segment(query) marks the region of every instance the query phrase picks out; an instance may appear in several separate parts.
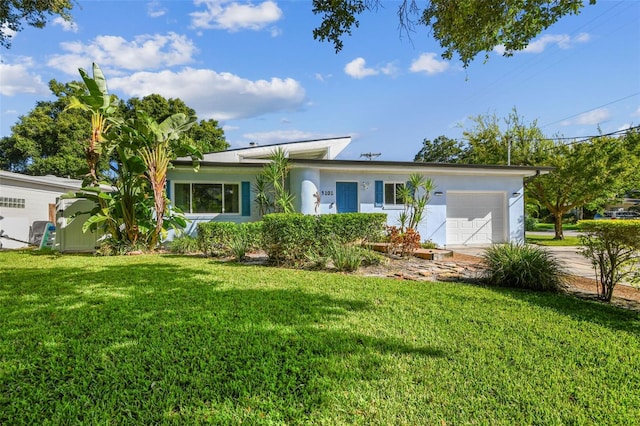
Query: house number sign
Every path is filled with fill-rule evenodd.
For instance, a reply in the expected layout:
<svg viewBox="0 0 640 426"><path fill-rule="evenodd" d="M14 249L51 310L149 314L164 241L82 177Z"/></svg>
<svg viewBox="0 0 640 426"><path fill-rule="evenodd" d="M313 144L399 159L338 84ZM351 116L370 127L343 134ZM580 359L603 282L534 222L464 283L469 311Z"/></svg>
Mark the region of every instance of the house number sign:
<svg viewBox="0 0 640 426"><path fill-rule="evenodd" d="M321 193L322 196L332 196L334 195L334 191L332 190L322 190Z"/></svg>

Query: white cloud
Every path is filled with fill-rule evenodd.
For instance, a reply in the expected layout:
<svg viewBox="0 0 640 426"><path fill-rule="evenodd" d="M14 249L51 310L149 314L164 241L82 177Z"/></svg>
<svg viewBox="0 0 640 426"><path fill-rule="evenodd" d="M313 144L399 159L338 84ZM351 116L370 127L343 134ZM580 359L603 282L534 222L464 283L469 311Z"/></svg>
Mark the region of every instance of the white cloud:
<svg viewBox="0 0 640 426"><path fill-rule="evenodd" d="M447 61L438 60L435 53L422 53L420 57L412 62L410 69L411 72L417 72L426 73L432 75L446 71L450 65Z"/></svg>
<svg viewBox="0 0 640 426"><path fill-rule="evenodd" d="M358 57L347 64L344 68L345 73L350 76L357 79L361 79L370 76L376 75L380 73L380 71L376 69L372 68L367 68L365 59L361 57Z"/></svg>
<svg viewBox="0 0 640 426"><path fill-rule="evenodd" d="M62 27L63 31L77 33L78 31L78 26L75 22L71 21L68 21L63 18L59 16L53 20L53 25L57 25Z"/></svg>
<svg viewBox="0 0 640 426"><path fill-rule="evenodd" d="M576 44L585 43L591 40L591 36L587 33L581 33L572 38L569 34L547 34L529 43L527 47L517 52L534 53L541 53L550 45L555 45L561 49L566 50L574 47ZM495 52L501 55L505 54L505 47L501 45L494 48Z"/></svg>
<svg viewBox="0 0 640 426"><path fill-rule="evenodd" d="M152 18L155 18L163 16L167 13L167 9L162 7L159 1L158 0L154 0L147 3L147 15Z"/></svg>
<svg viewBox="0 0 640 426"><path fill-rule="evenodd" d="M637 110L632 113L631 114L632 117L636 116L640 116L640 107L638 107Z"/></svg>
<svg viewBox="0 0 640 426"><path fill-rule="evenodd" d="M129 41L122 37L105 35L96 37L93 41L87 44L80 42L71 42L61 43L61 48L68 53L53 56L48 62L49 66L63 71L69 74L76 74L79 67L87 68L92 62L98 63L104 70L111 68L130 70L154 69L186 64L192 62L197 49L192 41L185 36L171 32L165 35L156 34L152 35L140 35Z"/></svg>
<svg viewBox="0 0 640 426"><path fill-rule="evenodd" d="M632 123L628 123L620 126L615 130L618 131L622 131L630 129L632 127L633 127Z"/></svg>
<svg viewBox="0 0 640 426"><path fill-rule="evenodd" d="M303 87L292 78L251 81L230 73L219 73L206 69L185 68L177 73L167 70L155 73L149 72L138 72L128 76L113 78L109 80L111 88L124 92L127 97L135 96L142 97L153 93L157 93L168 98L179 98L197 111L199 118L225 120L254 117L273 112L297 110L303 105L305 94Z"/></svg>
<svg viewBox="0 0 640 426"><path fill-rule="evenodd" d="M48 86L42 81L41 77L33 72L36 67L32 59L24 57L18 59L18 63L10 64L3 61L0 62L0 76L3 76L0 80L0 94L4 96L13 96L17 94L33 94L44 95L49 93Z"/></svg>
<svg viewBox="0 0 640 426"><path fill-rule="evenodd" d="M17 32L9 28L7 24L3 23L4 24L0 25L0 30L5 37L9 40L13 39Z"/></svg>
<svg viewBox="0 0 640 426"><path fill-rule="evenodd" d="M597 125L607 121L611 116L610 112L606 108L597 109L583 113L572 119L563 121L560 124L564 126L575 125Z"/></svg>
<svg viewBox="0 0 640 426"><path fill-rule="evenodd" d="M320 73L315 73L314 78L319 81L321 82L325 82L329 79L333 77L333 75L332 74L328 74L324 75Z"/></svg>
<svg viewBox="0 0 640 426"><path fill-rule="evenodd" d="M250 3L240 3L227 0L195 0L194 5L199 6L204 5L207 10L190 13L193 28L216 29L221 29L233 32L247 29L250 30L261 30L278 21L282 16L282 11L274 1L265 1L257 5ZM278 35L280 30L271 29L272 36Z"/></svg>

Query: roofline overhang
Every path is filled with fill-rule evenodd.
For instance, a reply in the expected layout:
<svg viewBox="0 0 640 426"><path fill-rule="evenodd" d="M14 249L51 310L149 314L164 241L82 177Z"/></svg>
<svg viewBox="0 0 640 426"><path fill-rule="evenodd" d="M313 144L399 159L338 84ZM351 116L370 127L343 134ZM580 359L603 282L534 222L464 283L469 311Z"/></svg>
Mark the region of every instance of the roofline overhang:
<svg viewBox="0 0 640 426"><path fill-rule="evenodd" d="M434 175L454 174L459 175L492 175L529 177L546 174L554 170L554 167L542 166L517 166L495 165L483 165L440 163L405 162L385 161L337 160L289 159L289 163L292 168L298 168L310 167L322 170L360 173L378 171L397 173L418 172ZM210 162L201 161L199 166L209 168L236 168L261 170L263 165L269 161L263 162L245 163ZM177 169L193 168L193 161L176 160L172 162Z"/></svg>

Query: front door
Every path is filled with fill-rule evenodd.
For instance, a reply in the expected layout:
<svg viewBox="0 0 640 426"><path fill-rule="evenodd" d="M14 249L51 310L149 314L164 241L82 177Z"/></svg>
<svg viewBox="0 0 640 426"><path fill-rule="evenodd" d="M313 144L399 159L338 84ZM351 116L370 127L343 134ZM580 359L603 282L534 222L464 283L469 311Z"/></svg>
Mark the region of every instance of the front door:
<svg viewBox="0 0 640 426"><path fill-rule="evenodd" d="M343 213L358 212L358 186L357 182L336 182L336 197L337 213Z"/></svg>

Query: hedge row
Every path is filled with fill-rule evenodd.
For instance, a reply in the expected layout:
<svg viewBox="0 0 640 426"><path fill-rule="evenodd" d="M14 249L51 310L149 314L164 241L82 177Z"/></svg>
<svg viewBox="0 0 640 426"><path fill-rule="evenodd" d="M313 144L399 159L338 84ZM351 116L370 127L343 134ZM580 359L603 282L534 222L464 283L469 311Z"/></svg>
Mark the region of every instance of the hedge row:
<svg viewBox="0 0 640 426"><path fill-rule="evenodd" d="M240 240L244 242L249 250L262 248L262 222L253 222L237 224L230 222L205 222L197 224L197 234L198 246L203 253L212 256L222 256L229 255L232 250L232 244L236 241Z"/></svg>
<svg viewBox="0 0 640 426"><path fill-rule="evenodd" d="M346 244L361 241L378 241L382 238L386 223L386 214L376 213L348 213L336 215L325 215L315 216L292 213L290 214L271 214L263 216L263 248L271 259L279 263L295 263L304 259L310 254L325 253L328 247L335 243Z"/></svg>

